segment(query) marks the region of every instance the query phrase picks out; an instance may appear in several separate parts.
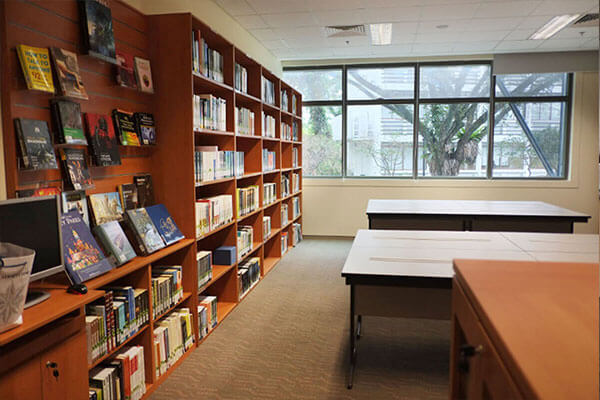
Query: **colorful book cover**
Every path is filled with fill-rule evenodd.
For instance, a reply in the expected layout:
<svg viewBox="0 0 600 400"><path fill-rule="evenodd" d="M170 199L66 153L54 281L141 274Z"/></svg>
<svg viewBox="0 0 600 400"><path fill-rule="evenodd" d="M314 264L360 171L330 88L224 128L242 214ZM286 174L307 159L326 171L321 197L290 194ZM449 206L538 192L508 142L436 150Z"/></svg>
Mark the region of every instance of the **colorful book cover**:
<svg viewBox="0 0 600 400"><path fill-rule="evenodd" d="M89 220L89 215L88 211L86 195L85 191L68 191L61 194L62 200L62 212L67 213L74 210L78 211L83 220L88 227L90 225Z"/></svg>
<svg viewBox="0 0 600 400"><path fill-rule="evenodd" d="M138 208L137 190L135 184L122 184L118 186L118 190L122 206L126 210Z"/></svg>
<svg viewBox="0 0 600 400"><path fill-rule="evenodd" d="M184 236L178 228L169 212L163 204L158 204L146 208L147 212L158 231L166 244L166 245L170 245L184 238Z"/></svg>
<svg viewBox="0 0 600 400"><path fill-rule="evenodd" d="M81 115L81 108L79 103L66 100L55 100L51 102L51 108L54 116L57 129L63 143L86 145L88 144L83 130L83 125Z"/></svg>
<svg viewBox="0 0 600 400"><path fill-rule="evenodd" d="M135 231L136 235L144 245L147 253L151 253L165 247L165 245L159 233L153 223L145 208L139 208L132 210L127 210L126 214L133 230Z"/></svg>
<svg viewBox="0 0 600 400"><path fill-rule="evenodd" d="M121 160L118 145L119 145L112 125L109 120L109 116L98 114L86 113L85 118L89 140L91 145L95 165L100 166L104 166L121 165Z"/></svg>
<svg viewBox="0 0 600 400"><path fill-rule="evenodd" d="M18 198L31 197L37 197L53 195L61 195L61 190L57 187L43 187L45 188L30 189L16 190L16 194Z"/></svg>
<svg viewBox="0 0 600 400"><path fill-rule="evenodd" d="M89 198L95 225L100 225L112 221L117 221L123 219L123 211L119 196L117 192L111 192L107 193L90 194Z"/></svg>
<svg viewBox="0 0 600 400"><path fill-rule="evenodd" d="M71 186L76 190L83 190L94 187L88 167L84 150L83 149L65 148L61 148L61 158L62 158L65 171L69 179Z"/></svg>
<svg viewBox="0 0 600 400"><path fill-rule="evenodd" d="M144 175L140 175L134 176L133 180L137 190L138 207L143 208L155 204L154 198L152 178L150 174L146 174Z"/></svg>
<svg viewBox="0 0 600 400"><path fill-rule="evenodd" d="M135 73L138 85L138 86L142 92L152 93L154 92L150 61L146 59L138 57L134 57Z"/></svg>
<svg viewBox="0 0 600 400"><path fill-rule="evenodd" d="M116 63L116 54L111 11L108 0L79 0L81 12L80 19L82 23L84 42L88 54L114 64Z"/></svg>
<svg viewBox="0 0 600 400"><path fill-rule="evenodd" d="M20 144L21 151L24 167L28 169L40 170L49 169L58 169L52 141L50 135L47 122L45 121L22 118L15 119L17 133Z"/></svg>
<svg viewBox="0 0 600 400"><path fill-rule="evenodd" d="M118 50L116 51L117 67L117 83L121 86L136 89L138 88L135 75L134 66L134 59L132 54L126 53Z"/></svg>
<svg viewBox="0 0 600 400"><path fill-rule="evenodd" d="M70 51L55 47L51 47L52 58L54 63L54 68L61 91L61 94L64 96L87 100L88 96L83 83L81 77L76 54Z"/></svg>
<svg viewBox="0 0 600 400"><path fill-rule="evenodd" d="M105 249L116 265L121 265L134 258L136 254L133 248L129 242L119 222L115 221L110 221L94 227L94 232L97 236Z"/></svg>
<svg viewBox="0 0 600 400"><path fill-rule="evenodd" d="M138 129L137 131L139 134L141 143L145 145L151 145L156 144L156 134L155 123L153 114L149 113L141 112L136 112L134 115Z"/></svg>
<svg viewBox="0 0 600 400"><path fill-rule="evenodd" d="M87 225L86 225L77 211L72 211L61 215L61 227L65 267L70 278L73 283L79 284L109 271L113 268L107 257L105 258Z"/></svg>
<svg viewBox="0 0 600 400"><path fill-rule="evenodd" d="M41 48L23 45L17 45L17 52L21 67L29 90L37 90L51 93L55 92L51 67L49 53L47 48Z"/></svg>
<svg viewBox="0 0 600 400"><path fill-rule="evenodd" d="M115 129L119 135L120 139L122 145L136 146L140 146L140 142L136 130L136 125L134 116L132 112L115 109L113 112L113 117Z"/></svg>

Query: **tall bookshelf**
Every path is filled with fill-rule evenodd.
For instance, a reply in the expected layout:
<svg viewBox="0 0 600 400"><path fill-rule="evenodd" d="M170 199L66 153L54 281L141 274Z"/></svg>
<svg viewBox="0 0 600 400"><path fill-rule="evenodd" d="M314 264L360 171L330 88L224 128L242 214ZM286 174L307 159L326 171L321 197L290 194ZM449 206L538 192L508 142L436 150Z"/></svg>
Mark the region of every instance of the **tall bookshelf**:
<svg viewBox="0 0 600 400"><path fill-rule="evenodd" d="M137 257L128 263L88 282L88 286L93 293L105 286L129 285L152 291L151 274L153 265L182 265L184 297L170 309L186 307L192 311L196 346L200 344L197 320L198 294L217 295L219 324L240 302L237 271L239 262L251 257L260 257L261 279L281 260L281 241L287 232L288 248L292 247L292 223L302 223L302 213L292 218L292 202L295 197L302 206L302 172L301 95L191 14L145 15L117 0L110 1L117 48L151 60L155 93L148 94L117 86L114 80L114 66L82 54L78 8L75 0L59 1L42 0L33 2L0 2L0 30L3 143L8 197L15 197L17 190L53 186L62 187L62 170L28 171L21 168L13 120L19 117L46 120L52 128L49 104L52 95L27 90L15 49L18 44L45 47L57 46L77 53L83 81L91 99L80 102L83 111L109 115L116 108L153 113L156 119L157 145L137 148L120 146L122 165L111 167L90 167L95 186L87 194L115 191L117 184L130 183L136 174L151 173L157 203L165 204L186 239L145 257ZM195 203L197 199L218 194L231 194L235 200L236 188L252 185L260 185L260 208L198 239L195 230ZM245 175L196 185L194 177L194 145L218 145L220 150L235 150L245 152ZM252 251L232 266L213 265L213 279L199 289L197 284L196 253L201 250L212 250L223 245L236 246L237 228L241 225L253 225L254 241ZM191 348L164 374L157 378L154 372L157 364L153 349L153 329L164 314L152 319L132 337L108 354L87 367L72 366L80 378L87 380L87 372L112 356L122 346L135 345L144 346L147 398L196 347ZM227 100L226 131L193 130L192 97L193 93L217 95ZM222 52L224 64L224 82L220 83L192 72L192 29L198 30L210 46ZM240 136L235 133L234 109L237 104L255 111L255 136ZM248 71L248 94L234 89L234 63L242 64ZM281 195L281 176L295 174L300 176L298 191L285 197ZM276 138L261 137L263 110L276 119ZM273 81L275 88L275 105L262 102L261 76ZM263 207L263 182L276 182L278 201ZM262 148L275 151L277 164L275 171L262 172ZM280 121L298 124L298 140L281 140ZM262 237L262 218L265 214L272 217L272 234L268 237ZM282 226L281 204L289 204L290 221ZM289 105L285 110L280 106L281 88L286 88ZM292 165L293 148L298 151L298 165ZM291 110L291 96L297 97L297 109ZM61 282L52 282L55 288L61 288ZM78 319L85 313L82 305ZM63 145L56 144L56 152Z"/></svg>

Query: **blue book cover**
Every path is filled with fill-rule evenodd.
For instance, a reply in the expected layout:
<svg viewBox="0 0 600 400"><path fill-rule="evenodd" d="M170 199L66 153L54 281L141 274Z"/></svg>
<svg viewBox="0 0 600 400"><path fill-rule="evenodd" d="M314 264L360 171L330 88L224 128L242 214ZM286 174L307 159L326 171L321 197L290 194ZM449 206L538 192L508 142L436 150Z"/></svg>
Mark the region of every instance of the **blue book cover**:
<svg viewBox="0 0 600 400"><path fill-rule="evenodd" d="M155 226L163 239L168 246L184 238L184 236L178 228L169 212L163 204L153 205L145 208Z"/></svg>
<svg viewBox="0 0 600 400"><path fill-rule="evenodd" d="M61 227L65 267L73 283L78 284L110 271L113 267L109 260L105 258L93 236L88 226L86 225L78 211L74 210L61 215Z"/></svg>

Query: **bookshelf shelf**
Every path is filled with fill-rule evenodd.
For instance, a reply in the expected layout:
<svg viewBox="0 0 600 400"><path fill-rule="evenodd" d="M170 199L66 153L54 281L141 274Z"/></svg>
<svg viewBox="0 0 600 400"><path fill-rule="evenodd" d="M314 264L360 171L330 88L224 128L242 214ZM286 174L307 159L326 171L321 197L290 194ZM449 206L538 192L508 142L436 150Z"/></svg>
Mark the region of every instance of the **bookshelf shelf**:
<svg viewBox="0 0 600 400"><path fill-rule="evenodd" d="M199 129L201 130L196 129L195 131L194 129L194 133L201 135L209 135L230 136L236 136L234 132L224 131L215 130L203 129Z"/></svg>
<svg viewBox="0 0 600 400"><path fill-rule="evenodd" d="M254 245L252 249L244 255L240 257L239 256L238 265L240 264L247 259L252 255L262 246L262 242Z"/></svg>
<svg viewBox="0 0 600 400"><path fill-rule="evenodd" d="M260 277L256 282L254 282L251 286L245 293L240 296L239 302L240 302L251 293L254 289L259 283L261 279Z"/></svg>
<svg viewBox="0 0 600 400"><path fill-rule="evenodd" d="M284 226L282 226L281 230L284 230L288 228L293 222L293 220L289 220Z"/></svg>
<svg viewBox="0 0 600 400"><path fill-rule="evenodd" d="M263 137L265 136L262 137L263 141L272 142L280 142L280 139L275 137L276 138L268 137Z"/></svg>
<svg viewBox="0 0 600 400"><path fill-rule="evenodd" d="M263 110L264 108L267 112L268 111L276 113L280 111L279 107L273 105L265 102L262 102Z"/></svg>
<svg viewBox="0 0 600 400"><path fill-rule="evenodd" d="M226 92L233 92L233 88L225 83L222 83L204 76L204 75L194 72L192 73L194 80L194 86L198 87L203 89L214 90L221 93L225 91Z"/></svg>
<svg viewBox="0 0 600 400"><path fill-rule="evenodd" d="M123 347L132 341L150 327L148 322L147 324L143 325L140 329L122 343L117 346L108 353L103 356L94 362L90 365L88 365L88 370L90 370L113 356Z"/></svg>
<svg viewBox="0 0 600 400"><path fill-rule="evenodd" d="M230 182L236 179L235 177L231 177L229 178L224 178L211 181L206 181L198 183L195 184L196 187L200 187L218 184L228 182Z"/></svg>
<svg viewBox="0 0 600 400"><path fill-rule="evenodd" d="M235 89L236 98L241 99L242 103L245 101L249 101L254 103L257 104L262 104L262 101L258 98L246 93L236 90Z"/></svg>
<svg viewBox="0 0 600 400"><path fill-rule="evenodd" d="M278 236L278 234L281 230L280 228L276 228L271 230L271 234L265 239L264 239L263 243L265 243L269 241L273 238Z"/></svg>
<svg viewBox="0 0 600 400"><path fill-rule="evenodd" d="M279 261L282 257L266 257L264 263L264 275L268 274L275 266Z"/></svg>
<svg viewBox="0 0 600 400"><path fill-rule="evenodd" d="M211 285L217 281L228 272L233 268L236 267L237 263L230 265L214 265L212 266L213 270L213 272L211 280L204 285L200 288L199 287L198 293L201 293L211 286Z"/></svg>
<svg viewBox="0 0 600 400"><path fill-rule="evenodd" d="M263 206L263 209L266 209L271 207L279 203L280 201L280 199L276 199L276 200L270 203Z"/></svg>
<svg viewBox="0 0 600 400"><path fill-rule="evenodd" d="M207 233L206 234L196 238L196 241L200 241L209 237L223 230L233 226L237 223L236 222L235 220L231 222L230 222L215 229L214 230Z"/></svg>
<svg viewBox="0 0 600 400"><path fill-rule="evenodd" d="M261 174L266 175L267 175L279 173L281 171L278 169L277 169L270 171L266 171Z"/></svg>
<svg viewBox="0 0 600 400"><path fill-rule="evenodd" d="M291 167L289 168L285 168L281 169L281 172L288 172L293 170L296 168Z"/></svg>
<svg viewBox="0 0 600 400"><path fill-rule="evenodd" d="M239 134L235 136L239 141L239 139L244 140L261 140L262 138L261 136L255 135L241 135Z"/></svg>
<svg viewBox="0 0 600 400"><path fill-rule="evenodd" d="M153 371L152 370L152 375L155 380L153 384L147 385L147 390L145 394L142 398L142 400L148 399L154 390L160 386L169 376L192 352L195 349L196 345L192 345L168 370L163 374L156 379Z"/></svg>
<svg viewBox="0 0 600 400"><path fill-rule="evenodd" d="M153 318L153 321L158 321L167 315L182 304L183 303L189 298L191 297L191 292L184 292L182 297L177 303L173 305L167 310L157 316Z"/></svg>
<svg viewBox="0 0 600 400"><path fill-rule="evenodd" d="M241 180L248 178L254 177L262 175L262 172L254 172L256 173L251 173L245 174L242 176L237 178L238 181Z"/></svg>
<svg viewBox="0 0 600 400"><path fill-rule="evenodd" d="M261 212L262 211L262 207L259 207L259 208L247 214L237 217L237 221L240 222L257 214Z"/></svg>
<svg viewBox="0 0 600 400"><path fill-rule="evenodd" d="M235 302L218 302L217 305L217 314L219 322L217 323L221 324L224 320L231 312L236 307L237 303Z"/></svg>

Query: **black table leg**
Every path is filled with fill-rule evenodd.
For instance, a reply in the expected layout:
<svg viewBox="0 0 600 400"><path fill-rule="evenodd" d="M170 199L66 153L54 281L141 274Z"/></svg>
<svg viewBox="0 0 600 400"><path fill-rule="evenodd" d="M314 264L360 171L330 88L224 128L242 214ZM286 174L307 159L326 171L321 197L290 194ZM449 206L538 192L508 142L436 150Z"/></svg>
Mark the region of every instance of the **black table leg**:
<svg viewBox="0 0 600 400"><path fill-rule="evenodd" d="M356 358L357 354L356 347L355 317L355 303L354 305L355 295L354 286L352 283L350 286L350 366L348 384L347 388L352 390L354 372L356 364Z"/></svg>

